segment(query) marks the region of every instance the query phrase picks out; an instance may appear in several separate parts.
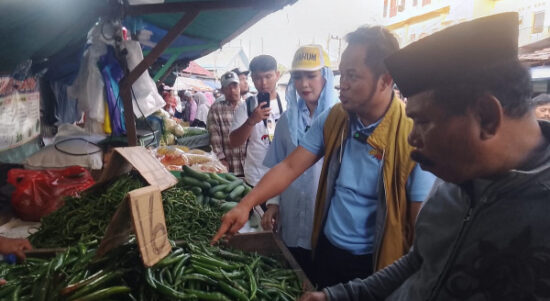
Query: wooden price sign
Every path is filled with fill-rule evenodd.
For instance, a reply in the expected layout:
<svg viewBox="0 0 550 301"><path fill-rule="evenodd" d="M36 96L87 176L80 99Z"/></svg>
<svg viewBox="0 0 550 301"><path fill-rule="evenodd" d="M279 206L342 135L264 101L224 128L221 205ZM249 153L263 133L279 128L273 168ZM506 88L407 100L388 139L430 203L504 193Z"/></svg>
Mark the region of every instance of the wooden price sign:
<svg viewBox="0 0 550 301"><path fill-rule="evenodd" d="M132 219L144 265L148 267L152 266L165 256L171 251L171 246L168 240L167 229L165 223L165 218L160 190L151 186L129 192L129 203L132 214Z"/></svg>
<svg viewBox="0 0 550 301"><path fill-rule="evenodd" d="M151 185L158 186L162 191L177 184L177 179L145 148L140 146L130 147L115 148L112 158L109 164L105 169L99 181L100 183L107 181L112 178L129 171L132 167L136 169L145 180Z"/></svg>
<svg viewBox="0 0 550 301"><path fill-rule="evenodd" d="M106 231L97 253L96 257L101 257L110 250L126 242L131 232L135 232L143 263L147 267L151 267L172 251L168 239L160 188L153 186L149 186L131 191L120 205L112 219Z"/></svg>

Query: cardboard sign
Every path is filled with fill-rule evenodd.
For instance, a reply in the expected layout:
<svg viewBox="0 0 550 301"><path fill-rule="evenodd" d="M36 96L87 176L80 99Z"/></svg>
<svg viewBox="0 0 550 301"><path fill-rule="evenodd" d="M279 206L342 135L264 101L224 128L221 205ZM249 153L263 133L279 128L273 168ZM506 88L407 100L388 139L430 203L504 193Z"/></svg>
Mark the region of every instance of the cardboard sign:
<svg viewBox="0 0 550 301"><path fill-rule="evenodd" d="M134 228L138 242L144 265L148 267L152 266L171 252L171 246L168 240L167 229L165 223L165 218L160 190L153 186L146 187L129 192L129 204L131 209Z"/></svg>
<svg viewBox="0 0 550 301"><path fill-rule="evenodd" d="M109 164L105 169L99 181L100 182L107 181L119 175L127 172L133 167L137 170L150 185L157 186L162 190L164 190L177 184L177 180L175 176L170 173L148 150L140 146L132 147L115 148Z"/></svg>
<svg viewBox="0 0 550 301"><path fill-rule="evenodd" d="M171 252L171 246L168 240L167 231L162 203L161 193L158 187L153 186L149 186L131 191L121 204L120 204L107 229L104 237L97 252L97 257L101 257L110 250L128 241L129 236L133 231L136 235L138 244L143 262L146 267L151 267Z"/></svg>

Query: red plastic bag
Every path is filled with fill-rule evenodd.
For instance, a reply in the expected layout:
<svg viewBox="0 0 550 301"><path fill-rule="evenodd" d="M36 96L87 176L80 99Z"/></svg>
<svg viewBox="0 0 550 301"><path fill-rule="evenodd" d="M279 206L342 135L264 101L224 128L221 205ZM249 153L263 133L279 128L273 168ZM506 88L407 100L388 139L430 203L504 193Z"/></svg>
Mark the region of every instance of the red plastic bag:
<svg viewBox="0 0 550 301"><path fill-rule="evenodd" d="M89 171L82 167L78 166L72 166L64 169L48 170L35 170L13 169L8 172L7 182L15 186L15 190L11 198L11 203L17 216L23 220L32 221L40 221L40 218L58 209L64 204L63 199L66 196L74 196L93 185L94 181Z"/></svg>

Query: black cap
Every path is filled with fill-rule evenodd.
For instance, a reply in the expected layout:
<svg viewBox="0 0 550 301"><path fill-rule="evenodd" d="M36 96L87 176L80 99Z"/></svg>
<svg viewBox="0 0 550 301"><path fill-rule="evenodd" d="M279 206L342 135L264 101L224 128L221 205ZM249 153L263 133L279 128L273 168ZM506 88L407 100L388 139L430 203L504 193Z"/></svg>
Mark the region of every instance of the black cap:
<svg viewBox="0 0 550 301"><path fill-rule="evenodd" d="M246 70L247 71L240 71L240 69L239 68L235 68L230 71L237 73L236 74L240 76L242 74L244 74L248 76L248 75L250 71Z"/></svg>
<svg viewBox="0 0 550 301"><path fill-rule="evenodd" d="M406 97L441 86L457 83L464 83L475 80L476 73L490 67L514 60L518 60L518 36L519 30L518 13L513 12L494 15L455 25L424 38L407 46L388 57L385 61L386 66L403 95Z"/></svg>

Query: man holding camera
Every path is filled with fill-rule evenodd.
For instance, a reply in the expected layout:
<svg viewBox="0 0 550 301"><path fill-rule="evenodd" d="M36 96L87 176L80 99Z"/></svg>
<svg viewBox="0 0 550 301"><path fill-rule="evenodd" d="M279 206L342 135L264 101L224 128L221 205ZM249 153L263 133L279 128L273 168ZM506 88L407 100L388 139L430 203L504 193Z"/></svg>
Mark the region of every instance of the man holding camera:
<svg viewBox="0 0 550 301"><path fill-rule="evenodd" d="M277 122L284 110L279 96L276 91L276 86L279 79L280 75L277 69L277 62L272 56L266 55L261 55L252 59L250 66L251 76L255 86L258 91L258 95L249 97L236 109L231 129L230 140L231 147L238 147L247 143L246 157L244 165L244 169L245 181L254 187L267 171L269 169L263 165L264 158L268 150L275 128L275 123Z"/></svg>

